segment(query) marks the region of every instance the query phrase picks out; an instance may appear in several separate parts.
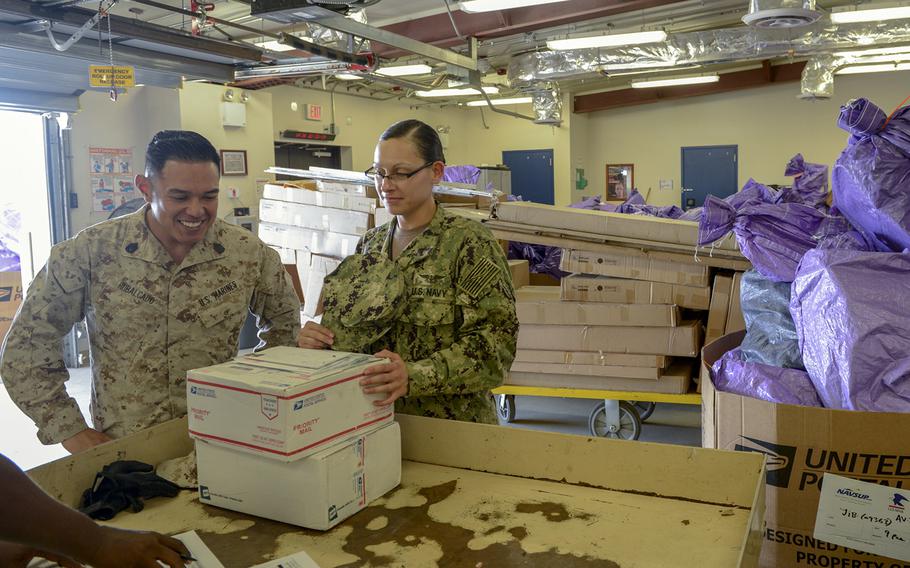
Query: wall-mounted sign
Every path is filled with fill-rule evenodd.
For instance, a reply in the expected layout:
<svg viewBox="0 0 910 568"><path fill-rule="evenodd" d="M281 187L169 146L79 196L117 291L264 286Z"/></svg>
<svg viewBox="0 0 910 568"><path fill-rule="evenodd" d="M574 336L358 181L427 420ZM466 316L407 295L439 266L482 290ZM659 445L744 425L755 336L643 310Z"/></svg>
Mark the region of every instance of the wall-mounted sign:
<svg viewBox="0 0 910 568"><path fill-rule="evenodd" d="M322 119L322 106L314 104L306 104L306 117L308 120L319 121Z"/></svg>
<svg viewBox="0 0 910 568"><path fill-rule="evenodd" d="M134 68L131 66L106 66L90 65L89 70L90 87L110 87L123 88L135 86Z"/></svg>
<svg viewBox="0 0 910 568"><path fill-rule="evenodd" d="M325 141L333 141L335 138L335 134L312 132L306 132L290 130L285 130L280 132L281 138L289 138L302 140Z"/></svg>

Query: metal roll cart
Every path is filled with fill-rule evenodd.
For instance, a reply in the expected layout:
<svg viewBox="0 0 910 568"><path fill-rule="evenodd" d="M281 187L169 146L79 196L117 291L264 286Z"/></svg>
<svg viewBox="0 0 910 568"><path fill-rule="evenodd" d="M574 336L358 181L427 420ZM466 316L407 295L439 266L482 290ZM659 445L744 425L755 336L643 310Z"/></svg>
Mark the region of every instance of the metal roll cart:
<svg viewBox="0 0 910 568"><path fill-rule="evenodd" d="M516 415L515 396L536 396L586 399L604 401L594 408L589 417L588 424L591 435L601 437L629 440L637 440L641 433L642 423L650 417L657 403L667 403L701 405L701 395L697 393L678 394L563 388L539 387L505 385L492 390L499 418L508 423L514 422Z"/></svg>

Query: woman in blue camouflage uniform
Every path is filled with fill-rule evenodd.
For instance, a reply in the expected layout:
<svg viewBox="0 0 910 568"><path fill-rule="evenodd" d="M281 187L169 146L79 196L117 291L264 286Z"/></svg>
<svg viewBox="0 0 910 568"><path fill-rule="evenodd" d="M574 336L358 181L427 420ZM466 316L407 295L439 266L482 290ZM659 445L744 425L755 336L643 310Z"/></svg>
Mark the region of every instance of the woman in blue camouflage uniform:
<svg viewBox="0 0 910 568"><path fill-rule="evenodd" d="M509 268L502 249L489 231L478 222L450 214L433 199L432 188L444 176L445 160L440 140L434 128L418 120L406 120L390 126L381 136L374 155L374 164L366 173L373 178L388 211L395 215L392 221L365 234L353 257L349 257L335 273L326 279L326 310L322 325L310 322L301 331L298 342L301 347L373 353L390 361L370 369L362 382L365 393L384 393L387 397L375 404L395 403L396 412L476 422L497 423L490 390L500 385L514 358L518 325ZM372 268L390 285L371 277ZM366 321L381 312L384 318Z"/></svg>

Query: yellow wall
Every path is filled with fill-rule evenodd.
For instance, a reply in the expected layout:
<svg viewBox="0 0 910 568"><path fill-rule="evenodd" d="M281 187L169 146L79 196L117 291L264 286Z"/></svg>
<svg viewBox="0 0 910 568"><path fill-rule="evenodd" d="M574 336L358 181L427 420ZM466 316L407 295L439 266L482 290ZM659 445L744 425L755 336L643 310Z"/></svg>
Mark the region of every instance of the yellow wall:
<svg viewBox="0 0 910 568"><path fill-rule="evenodd" d="M493 113L487 110L483 113L489 129L485 128L479 110L475 108L416 106L413 101L403 102L396 99L385 101L371 100L335 93L335 119L337 134L334 145L351 148L351 169L363 171L371 165L375 143L382 131L396 121L411 118L421 120L435 127L447 127L449 131L446 155L448 164L501 164L503 150L554 149L555 198L558 203L566 203L570 197L570 182L575 170L569 173L569 130L566 124L559 128L537 125L524 120ZM273 102L275 140L282 129L322 132L331 123L331 99L329 93L290 86L269 88ZM321 104L323 121L312 121L305 118L305 104ZM529 104L508 109L530 116L532 112ZM297 111L291 109L291 102L297 102Z"/></svg>
<svg viewBox="0 0 910 568"><path fill-rule="evenodd" d="M128 148L132 150L134 172L144 170L144 151L151 137L159 130L180 128L177 90L152 87L138 87L118 96L117 103L110 101L107 92L88 91L79 97L80 111L73 116L71 123L72 132L71 139L73 182L72 191L78 195L78 208L70 210L73 233L108 218L108 212L93 212L92 196L89 177L89 147Z"/></svg>
<svg viewBox="0 0 910 568"><path fill-rule="evenodd" d="M847 134L836 126L839 107L851 99L865 96L889 113L910 93L910 72L837 76L834 97L827 101L810 102L798 99L799 84L791 83L743 91L598 112L590 114L586 145L594 155L590 161L589 187L584 191L574 191L575 196L603 194L606 163L634 163L635 184L644 195L651 188L649 203L660 205L679 204L681 175L680 150L682 146L738 145L739 188L751 177L764 183L789 184L790 179L783 175L786 162L800 151L808 161L832 165L845 146ZM673 179L673 190L660 191L659 179Z"/></svg>
<svg viewBox="0 0 910 568"><path fill-rule="evenodd" d="M246 150L248 176L222 176L220 185L219 216L226 217L234 207L243 206L250 207L254 213L258 210L258 186L274 177L269 174L264 174L264 170L274 165L272 94L267 90L247 91L250 99L245 103L246 113L246 127L228 127L222 125L221 108L226 87L201 83L187 83L179 90L180 125L182 129L195 131L206 137L218 150ZM239 190L238 199L231 199L228 192L232 188ZM234 88L234 102L239 102L242 90Z"/></svg>

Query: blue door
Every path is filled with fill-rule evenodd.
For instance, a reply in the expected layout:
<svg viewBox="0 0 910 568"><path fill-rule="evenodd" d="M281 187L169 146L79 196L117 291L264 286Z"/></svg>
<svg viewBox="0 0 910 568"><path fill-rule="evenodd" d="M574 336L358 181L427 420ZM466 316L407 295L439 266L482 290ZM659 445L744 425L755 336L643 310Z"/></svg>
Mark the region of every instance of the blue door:
<svg viewBox="0 0 910 568"><path fill-rule="evenodd" d="M513 195L520 196L526 201L554 205L554 184L553 150L502 151L503 163L511 169L511 187Z"/></svg>
<svg viewBox="0 0 910 568"><path fill-rule="evenodd" d="M724 198L737 192L738 187L738 147L734 145L721 146L683 147L681 156L682 170L682 181L681 208L686 210L696 207L701 207L708 195L713 195L719 198Z"/></svg>

